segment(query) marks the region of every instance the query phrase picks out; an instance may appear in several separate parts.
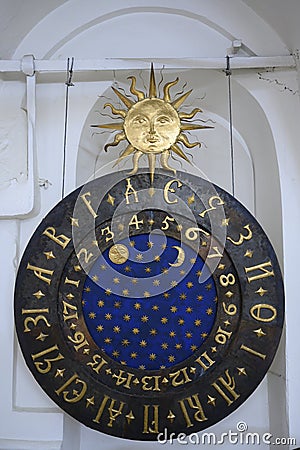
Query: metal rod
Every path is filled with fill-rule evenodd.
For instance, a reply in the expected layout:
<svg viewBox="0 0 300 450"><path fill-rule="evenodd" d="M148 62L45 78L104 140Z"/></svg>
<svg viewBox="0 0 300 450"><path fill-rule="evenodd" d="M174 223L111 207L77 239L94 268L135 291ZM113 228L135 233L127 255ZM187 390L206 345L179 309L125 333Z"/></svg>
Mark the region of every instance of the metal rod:
<svg viewBox="0 0 300 450"><path fill-rule="evenodd" d="M233 134L233 129L232 108L232 100L231 79L232 72L231 69L231 63L230 59L231 59L227 54L226 61L226 68L225 73L227 77L228 81L228 104L229 112L230 144L230 148L231 170L231 175L232 191L232 195L235 196L235 183L234 162L234 155Z"/></svg>
<svg viewBox="0 0 300 450"><path fill-rule="evenodd" d="M148 69L150 63L165 65L165 69L179 69L177 68L188 69L198 68L205 69L224 69L224 58L153 58L107 58L96 60L76 60L76 72L84 72L110 70ZM288 68L296 69L296 63L295 58L291 55L284 55L282 56L242 57L236 56L231 58L231 70L238 69ZM65 60L37 60L35 62L35 71L39 73L44 72L65 72ZM21 72L21 64L20 60L0 60L0 72Z"/></svg>

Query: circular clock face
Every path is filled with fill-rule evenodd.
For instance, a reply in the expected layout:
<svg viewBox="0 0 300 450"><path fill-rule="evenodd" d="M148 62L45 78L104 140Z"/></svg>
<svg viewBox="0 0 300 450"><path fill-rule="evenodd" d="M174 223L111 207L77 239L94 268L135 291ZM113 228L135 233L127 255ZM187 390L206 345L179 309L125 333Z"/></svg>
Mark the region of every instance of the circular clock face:
<svg viewBox="0 0 300 450"><path fill-rule="evenodd" d="M184 173L171 177L157 172L152 183L148 172L129 177L124 171L91 181L64 198L45 218L36 230L24 253L18 273L15 292L15 322L20 345L27 364L39 384L62 409L85 425L110 435L137 440L156 440L160 437L200 431L219 421L241 405L262 380L275 355L283 324L284 297L281 273L273 248L263 230L253 217L237 200L220 188L200 178Z"/></svg>

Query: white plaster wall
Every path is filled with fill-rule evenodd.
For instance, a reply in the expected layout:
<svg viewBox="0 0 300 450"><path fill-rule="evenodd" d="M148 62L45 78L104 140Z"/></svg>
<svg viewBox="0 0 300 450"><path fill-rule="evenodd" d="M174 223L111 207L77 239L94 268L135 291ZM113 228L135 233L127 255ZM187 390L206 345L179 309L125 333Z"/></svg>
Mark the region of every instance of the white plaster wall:
<svg viewBox="0 0 300 450"><path fill-rule="evenodd" d="M229 430L236 430L237 421L244 420L248 425L249 431L270 432L278 436L289 436L300 438L298 426L300 390L297 375L299 368L295 338L298 329L297 318L297 228L299 221L299 154L297 150L299 139L299 98L292 93L298 89L295 71L267 74L265 78L279 79L283 86L262 80L255 71L239 71L232 76L235 165L235 194L257 217L269 235L276 250L285 273L287 301L287 347L282 343L279 354L267 376L257 390L238 410L209 430L220 434ZM242 38L244 46L243 53L265 55L287 54L287 50L278 37L263 21L240 1L228 0L225 7L222 1L156 1L132 0L125 3L117 0L109 2L73 0L54 10L26 36L14 54L17 59L30 52L38 58L65 58L71 56L78 58L123 57L132 58L224 56L233 39ZM100 449L158 448L159 444L130 442L97 433L81 425L61 412L48 398L34 380L24 363L14 335L12 308L14 279L18 261L33 231L42 218L61 199L65 87L62 79L52 75L38 78L37 94L36 149L37 168L36 177L49 181L36 192L36 210L29 217L21 219L0 220L1 258L3 293L3 312L0 316L1 360L6 362L0 386L1 397L0 449L11 450L51 449L73 450ZM114 81L124 82L125 73L108 71L91 75L77 74L75 61L74 87L70 88L70 94L65 185L67 193L92 176L97 157L97 142L88 136L87 127L98 95L106 91ZM178 74L182 80L186 79L195 90L195 98L207 94L200 106L216 123L214 132L205 134L206 149L200 150L194 161L210 179L230 191L232 184L228 161L229 149L227 79L222 71L189 70ZM16 90L12 81L2 81L9 95L1 105L3 116L8 104L15 118L20 117L24 83ZM16 166L12 162L19 155L21 165L26 147L25 133L20 138L5 167L10 170ZM182 448L178 443L168 448ZM223 444L224 449L237 447ZM195 170L185 165L184 170ZM5 196L5 190L1 190L0 195ZM259 449L268 448L260 444ZM106 171L112 170L108 164ZM287 380L285 369L287 360Z"/></svg>

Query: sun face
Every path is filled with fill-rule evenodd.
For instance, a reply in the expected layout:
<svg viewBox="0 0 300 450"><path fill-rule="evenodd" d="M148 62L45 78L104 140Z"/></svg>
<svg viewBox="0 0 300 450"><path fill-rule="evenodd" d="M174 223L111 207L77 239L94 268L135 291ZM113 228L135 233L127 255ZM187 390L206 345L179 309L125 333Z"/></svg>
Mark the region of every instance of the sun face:
<svg viewBox="0 0 300 450"><path fill-rule="evenodd" d="M170 88L178 83L179 79L166 83L163 89L163 99L157 97L157 91L153 65L151 67L148 98L142 91L136 89L136 78L133 76L129 77L131 80L130 92L137 97L137 101L135 102L112 86L113 91L127 108L127 110L117 109L110 103L106 103L104 107L109 106L113 114L122 118L123 122L95 125L91 125L92 127L103 128L114 130L121 130L121 132L116 134L113 141L105 145L105 151L111 146L117 146L122 140L127 140L129 144L119 157L116 164L129 155L133 155L133 169L129 174L135 174L139 166L139 160L142 155L147 155L148 159L151 179L153 183L156 160L156 155L160 155L160 164L165 169L176 173L175 169L169 166L168 161L172 151L179 156L189 162L188 158L178 143L182 144L189 149L201 145L200 141L190 143L184 131L211 128L211 126L190 123L189 119L193 119L198 112L202 112L201 108L195 108L190 113L180 112L180 107L193 90L191 90L183 94L172 101L170 97Z"/></svg>

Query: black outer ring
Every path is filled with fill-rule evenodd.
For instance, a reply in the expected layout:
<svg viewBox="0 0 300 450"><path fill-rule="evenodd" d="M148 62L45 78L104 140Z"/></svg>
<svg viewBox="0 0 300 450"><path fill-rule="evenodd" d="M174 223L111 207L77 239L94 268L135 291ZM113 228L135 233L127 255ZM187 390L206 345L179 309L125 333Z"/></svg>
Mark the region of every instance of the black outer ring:
<svg viewBox="0 0 300 450"><path fill-rule="evenodd" d="M15 321L19 342L27 365L38 382L50 397L66 412L87 426L114 436L138 440L157 440L157 434L167 428L167 433L190 433L202 430L221 420L242 404L258 385L266 373L275 355L280 339L284 318L284 297L282 277L275 253L266 235L254 217L232 196L217 186L212 186L224 202L225 217L230 219L227 228L227 234L237 243L240 233L247 234L243 227L249 224L254 237L238 246L227 239L225 249L238 275L237 283L242 295L241 313L237 326L228 342L225 358L219 359L209 352L209 358L216 360L207 370L194 361L193 368L190 362L188 375L191 381L170 389L140 393L138 388L126 389L121 386L116 387L104 385L93 376L89 377L86 368L86 356L79 352L73 358L69 350L69 344L60 330L66 323L56 314L60 281L69 274L64 272L64 268L73 251L72 240L64 250L42 233L48 227L55 227L57 235L71 236L72 230L70 223L76 200L80 195L90 192L90 200L106 193L107 185L115 186L108 191L116 198L116 204L124 198L127 173L119 172L93 181L73 192L52 209L37 228L24 253L17 276L15 292ZM176 179L181 181L183 187L176 189L176 194L186 202L192 192L196 192L196 200L190 207L200 226L210 231L210 216L214 221L214 211L199 219L199 212L208 207L212 185L205 180L185 173L177 172ZM249 311L258 304L267 304L276 309L276 317L271 322L258 320ZM26 322L30 331L24 332L24 321L28 317L37 318L37 314L25 312L31 309L48 308L50 312L46 316L52 327L47 326L43 320ZM41 281L27 267L27 263L53 271L51 284ZM264 272L252 269L249 273L244 268L253 267L270 261L273 275L248 282L250 277ZM103 200L96 225L110 220L115 208ZM150 188L148 173L130 177L135 190ZM155 176L154 186L161 189L174 178L158 172ZM75 387L79 392L86 387L86 391L79 401L71 401ZM39 299L32 295L42 287L45 296ZM53 251L55 258L47 261L43 252ZM80 218L88 215L86 207L82 202ZM63 367L65 371L63 377L57 375L57 369ZM37 339L41 332L49 335L45 340ZM248 248L254 253L250 258L244 256ZM73 377L73 381L63 389L62 385ZM261 294L257 293L261 285L267 293ZM56 361L40 363L43 359L56 359ZM227 296L218 301L230 303ZM82 239L86 234L86 228L82 226ZM65 359L57 359L60 352ZM226 267L223 274L227 275L229 271ZM189 371L196 366L196 373ZM53 347L50 353L43 352ZM52 367L47 372L47 363ZM258 328L265 334L259 335ZM250 353L249 348L258 354ZM268 315L262 317L268 321ZM119 369L112 365L112 370ZM169 206L164 204L162 210Z"/></svg>

